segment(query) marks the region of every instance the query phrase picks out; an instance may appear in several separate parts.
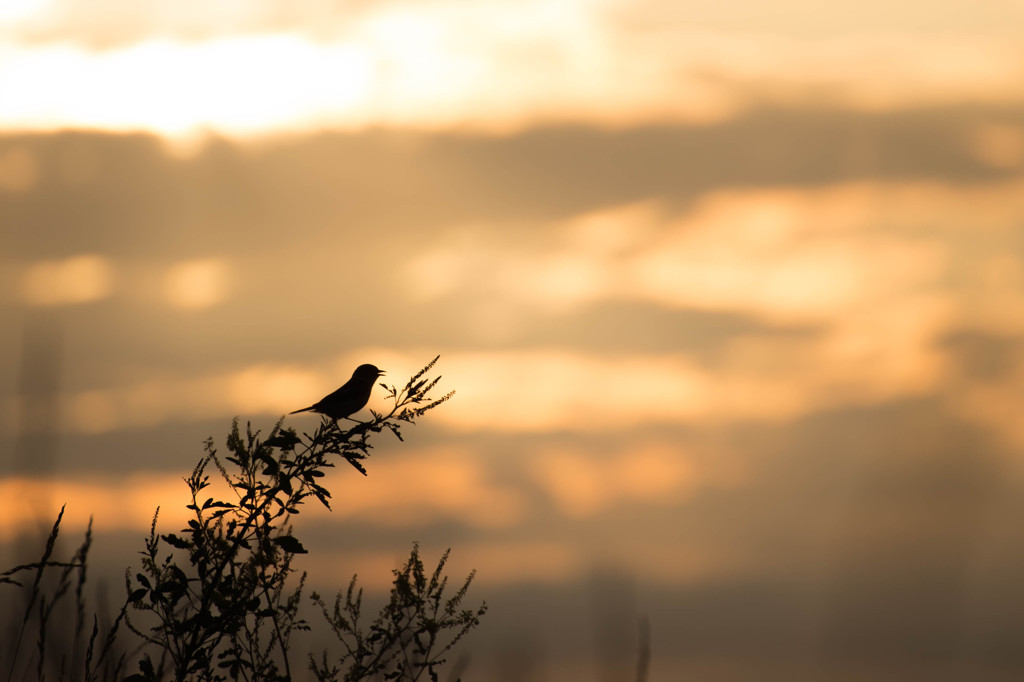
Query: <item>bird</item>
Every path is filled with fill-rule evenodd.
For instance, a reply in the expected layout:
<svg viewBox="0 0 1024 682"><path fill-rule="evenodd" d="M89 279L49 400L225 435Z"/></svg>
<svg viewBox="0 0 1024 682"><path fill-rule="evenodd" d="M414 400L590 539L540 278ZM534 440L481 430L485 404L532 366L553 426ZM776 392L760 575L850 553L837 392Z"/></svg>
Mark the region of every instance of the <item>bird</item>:
<svg viewBox="0 0 1024 682"><path fill-rule="evenodd" d="M345 418L361 409L367 404L374 384L378 377L386 373L371 364L362 364L354 371L352 376L346 383L311 406L289 413L292 414L309 411L325 415L335 421Z"/></svg>

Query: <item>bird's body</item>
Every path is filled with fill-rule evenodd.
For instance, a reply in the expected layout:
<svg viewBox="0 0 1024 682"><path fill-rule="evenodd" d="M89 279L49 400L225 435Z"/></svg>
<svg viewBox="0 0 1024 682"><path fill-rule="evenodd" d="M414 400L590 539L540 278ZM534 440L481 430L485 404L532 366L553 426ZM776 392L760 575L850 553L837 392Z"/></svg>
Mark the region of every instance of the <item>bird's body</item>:
<svg viewBox="0 0 1024 682"><path fill-rule="evenodd" d="M294 411L292 414L309 411L320 413L336 421L347 417L363 408L368 402L374 383L384 372L370 364L363 364L356 369L349 381L336 390L309 407Z"/></svg>

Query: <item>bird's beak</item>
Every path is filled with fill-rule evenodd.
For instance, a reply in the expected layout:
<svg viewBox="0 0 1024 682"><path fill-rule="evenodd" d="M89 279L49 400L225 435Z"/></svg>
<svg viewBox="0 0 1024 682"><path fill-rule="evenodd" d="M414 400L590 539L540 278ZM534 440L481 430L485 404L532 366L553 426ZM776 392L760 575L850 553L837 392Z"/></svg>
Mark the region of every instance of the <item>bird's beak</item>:
<svg viewBox="0 0 1024 682"><path fill-rule="evenodd" d="M386 374L386 372L382 370L378 370L378 377Z"/></svg>

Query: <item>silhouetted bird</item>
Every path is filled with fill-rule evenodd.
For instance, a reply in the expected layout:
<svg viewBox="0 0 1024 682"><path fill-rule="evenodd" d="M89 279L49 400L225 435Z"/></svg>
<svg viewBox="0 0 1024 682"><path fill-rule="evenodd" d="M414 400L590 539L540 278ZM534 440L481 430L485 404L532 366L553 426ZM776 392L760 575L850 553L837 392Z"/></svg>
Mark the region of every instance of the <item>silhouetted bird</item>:
<svg viewBox="0 0 1024 682"><path fill-rule="evenodd" d="M312 406L295 411L290 414L308 411L316 412L327 416L336 421L347 417L363 408L368 402L374 382L385 372L370 364L364 364L356 368L350 380L335 391L326 396Z"/></svg>

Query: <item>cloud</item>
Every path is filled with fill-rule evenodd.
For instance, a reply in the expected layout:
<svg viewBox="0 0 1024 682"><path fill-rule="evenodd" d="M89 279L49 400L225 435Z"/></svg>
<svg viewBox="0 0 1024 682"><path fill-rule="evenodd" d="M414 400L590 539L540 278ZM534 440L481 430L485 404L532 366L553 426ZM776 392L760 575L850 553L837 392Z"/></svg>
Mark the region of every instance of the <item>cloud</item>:
<svg viewBox="0 0 1024 682"><path fill-rule="evenodd" d="M642 425L787 420L841 406L872 404L942 391L951 377L950 359L938 341L954 329L1009 333L1022 328L1021 259L1004 248L1024 212L1024 188L1015 180L989 186L957 187L933 183L851 183L808 189L760 189L711 192L681 212L655 202L633 203L578 215L523 238L496 229L437 236L435 248L408 258L406 296L456 310L496 333L526 311L534 319L568 314L602 302L741 316L758 322L719 339L713 356L684 348L606 352L547 344L491 345L471 350L441 345L427 349L363 347L313 363L257 362L173 375L153 369L105 384L81 385L65 394L67 429L88 433L242 414L283 414L308 404L340 385L360 362L372 361L398 380L415 372L425 358L442 352L445 384L458 390L457 399L431 416L440 425L463 432L623 431ZM226 266L219 260L180 263L170 274L183 303L211 305L226 296ZM69 262L34 266L28 281L40 290L61 280ZM416 286L434 270L442 272L432 288ZM102 287L74 287L73 292L109 292L109 281ZM102 260L88 271L109 275L111 267ZM474 317L477 302L493 314ZM628 334L610 327L601 333Z"/></svg>
<svg viewBox="0 0 1024 682"><path fill-rule="evenodd" d="M532 240L512 239L499 231L479 231L470 240L459 230L411 260L408 266L409 296L431 300L486 295L492 303L558 312L604 300L642 302L675 308L742 313L779 324L842 324L843 319L933 296L957 302L958 314L978 315L959 303L960 285L947 279L950 272L982 267L992 294L1011 297L1021 261L999 249L1024 212L1021 183L1011 181L983 187L960 187L937 183L849 183L809 189L779 188L711 191L682 213L651 202L611 207L548 226L546 236ZM978 236L970 253L959 248L972 231ZM432 271L439 274L433 287L418 286ZM986 307L994 317L1001 304Z"/></svg>
<svg viewBox="0 0 1024 682"><path fill-rule="evenodd" d="M58 3L33 21L13 23L10 41L0 45L1 130L50 130L68 127L150 131L169 136L188 136L206 130L236 136L319 129L363 129L380 125L440 129L468 127L493 131L517 130L542 123L573 121L618 126L657 121L714 123L761 104L885 110L969 102L1020 102L1014 94L1024 60L1019 42L1001 33L998 22L956 34L922 31L916 22L894 31L885 20L854 33L823 15L819 36L802 33L785 24L770 30L705 16L704 20L664 21L666 10L657 3L587 2L548 3L537 0L525 3L376 3L339 13L312 6L283 11L258 2L247 8L193 13L147 10L110 1L90 9L75 3Z"/></svg>

